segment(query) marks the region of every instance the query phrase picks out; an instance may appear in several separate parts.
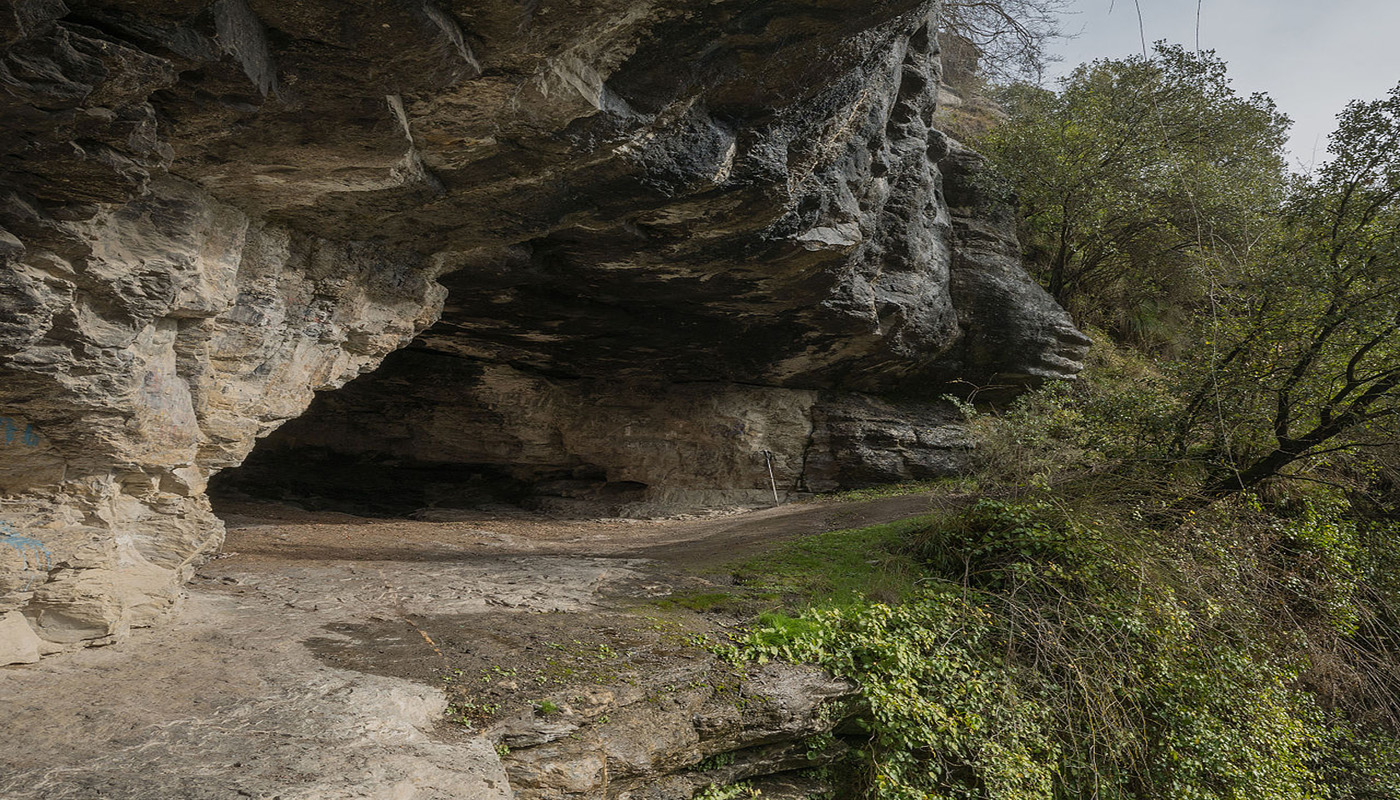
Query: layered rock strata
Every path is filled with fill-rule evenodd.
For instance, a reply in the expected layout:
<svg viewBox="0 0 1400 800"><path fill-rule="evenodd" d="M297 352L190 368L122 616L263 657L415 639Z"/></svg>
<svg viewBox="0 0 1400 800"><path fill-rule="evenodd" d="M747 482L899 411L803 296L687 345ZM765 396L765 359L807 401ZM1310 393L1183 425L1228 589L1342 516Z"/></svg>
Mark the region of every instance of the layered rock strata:
<svg viewBox="0 0 1400 800"><path fill-rule="evenodd" d="M798 492L825 492L847 487L939 478L958 473L970 445L959 414L945 403L881 398L857 393L716 382L652 383L552 378L500 364L458 358L415 348L393 354L376 373L317 400L307 414L277 431L241 469L220 476L220 485L248 494L374 514L414 513L431 518L430 509L468 508L487 503L513 503L561 513L643 516L704 507L767 505Z"/></svg>
<svg viewBox="0 0 1400 800"><path fill-rule="evenodd" d="M834 486L924 469L952 447L949 436L879 435L871 418L919 429L881 394L925 401L954 386L1016 386L1074 374L1086 343L1062 312L1020 272L1006 220L980 212L975 159L930 126L938 85L935 3L925 0L503 0L343 4L322 0L5 0L0 3L0 440L0 661L21 661L63 645L106 641L168 609L190 565L219 546L220 527L203 494L209 476L239 464L260 438L406 343L467 366L396 371L403 402L447 404L438 376L466 374L457 394L465 410L508 406L500 382L522 384L505 431L402 424L416 461L499 465L512 481L583 480L646 485L649 491L754 491L753 447L778 453L785 481ZM772 432L712 460L672 468L661 442L686 425L685 446L702 446L735 419ZM324 442L384 396L371 386L365 405L309 422L302 439ZM590 441L550 451L541 430L574 431L596 416ZM649 434L622 442L609 430L634 413L656 420ZM549 401L561 416L543 421L533 408ZM964 188L949 198L943 164ZM331 452L356 451L340 436Z"/></svg>
<svg viewBox="0 0 1400 800"><path fill-rule="evenodd" d="M5 343L5 462L0 471L5 537L0 539L0 608L10 628L3 640L26 657L63 644L100 641L152 620L172 604L194 561L217 550L223 531L203 491L212 472L242 462L257 439L303 411L316 391L339 386L411 339L436 313L444 292L412 257L376 245L329 241L262 224L168 177L142 197L64 227L63 251L32 248L5 273L9 315ZM18 626L20 606L33 634Z"/></svg>

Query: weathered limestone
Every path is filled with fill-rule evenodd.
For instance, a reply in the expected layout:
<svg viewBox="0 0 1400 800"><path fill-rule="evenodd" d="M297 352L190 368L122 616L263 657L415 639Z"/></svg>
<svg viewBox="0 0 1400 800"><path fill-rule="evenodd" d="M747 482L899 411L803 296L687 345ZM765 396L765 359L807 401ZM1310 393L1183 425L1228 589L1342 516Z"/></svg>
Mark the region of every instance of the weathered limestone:
<svg viewBox="0 0 1400 800"><path fill-rule="evenodd" d="M0 650L7 664L32 663L38 661L42 654L47 649L43 640L37 635L21 613L12 611L0 616Z"/></svg>
<svg viewBox="0 0 1400 800"><path fill-rule="evenodd" d="M1019 272L1010 219L977 193L976 160L932 127L939 74L935 0L585 0L332 3L328 0L0 0L0 493L0 615L20 610L47 647L105 641L168 610L192 565L219 546L221 530L203 494L209 477L242 462L258 439L304 411L315 392L339 387L407 343L492 378L449 386L436 367L395 372L336 406L339 419L311 418L296 435L335 457L402 458L467 475L484 464L520 485L577 480L636 494L628 503L697 502L762 493L768 449L788 488L826 488L947 471L961 443L933 402L949 388L1023 386L1073 375L1087 343L1055 304ZM375 397L422 408L459 403L475 421L460 431L447 410L395 421ZM503 409L503 427L486 431L474 409ZM0 652L0 661L32 656L23 642ZM737 419L753 437L721 436ZM307 450L277 447L294 464Z"/></svg>
<svg viewBox="0 0 1400 800"><path fill-rule="evenodd" d="M10 326L4 339L7 427L0 505L0 614L20 608L43 641L57 645L100 642L154 620L174 603L193 563L217 549L223 532L203 493L210 473L243 460L256 439L303 410L317 391L339 386L409 340L435 316L444 292L416 262L375 246L328 242L274 227L251 225L247 217L182 182L164 177L145 196L62 227L62 250L33 247L7 264L6 298L29 327ZM21 642L0 650L0 663L24 660L30 651Z"/></svg>
<svg viewBox="0 0 1400 800"><path fill-rule="evenodd" d="M517 800L553 800L564 797L628 800L687 800L709 785L727 785L753 778L823 766L846 752L843 742L822 743L819 750L807 743L811 737L828 733L846 718L854 686L815 668L770 663L751 674L727 676L734 686L723 693L715 691L715 674L706 674L704 662L687 670L674 670L655 676L643 686L619 686L618 691L596 690L581 703L564 705L553 720L522 714L484 732L510 748L503 761ZM656 691L668 681L676 688L668 693Z"/></svg>

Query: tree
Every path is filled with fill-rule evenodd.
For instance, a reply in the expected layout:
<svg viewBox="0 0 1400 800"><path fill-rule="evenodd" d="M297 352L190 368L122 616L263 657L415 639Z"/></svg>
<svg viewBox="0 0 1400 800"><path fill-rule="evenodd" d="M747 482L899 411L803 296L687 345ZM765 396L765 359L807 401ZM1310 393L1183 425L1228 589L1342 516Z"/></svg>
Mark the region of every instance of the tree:
<svg viewBox="0 0 1400 800"><path fill-rule="evenodd" d="M1283 233L1268 255L1224 288L1210 322L1202 326L1204 346L1183 362L1183 371L1196 385L1182 419L1181 446L1207 441L1216 475L1206 488L1206 496L1220 496L1251 488L1305 460L1371 446L1395 446L1400 412L1400 89L1399 85L1382 100L1352 103L1343 111L1329 145L1330 160L1314 175L1296 179L1283 206Z"/></svg>
<svg viewBox="0 0 1400 800"><path fill-rule="evenodd" d="M1104 328L1124 341L1159 344L1170 339L1208 298L1209 286L1196 266L1205 253L1229 261L1240 261L1270 227L1286 181L1282 150L1288 122L1266 95L1240 96L1230 87L1225 65L1212 52L1198 53L1159 43L1153 56L1099 61L1077 67L1058 92L1023 84L1008 86L998 96L1010 117L977 145L990 157L1018 199L1028 266L1080 323Z"/></svg>
<svg viewBox="0 0 1400 800"><path fill-rule="evenodd" d="M1046 43L1062 35L1058 26L1058 15L1069 6L1068 0L946 0L942 5L941 27L971 43L978 51L982 71L988 77L995 79L1029 78L1038 80L1050 58L1045 49Z"/></svg>

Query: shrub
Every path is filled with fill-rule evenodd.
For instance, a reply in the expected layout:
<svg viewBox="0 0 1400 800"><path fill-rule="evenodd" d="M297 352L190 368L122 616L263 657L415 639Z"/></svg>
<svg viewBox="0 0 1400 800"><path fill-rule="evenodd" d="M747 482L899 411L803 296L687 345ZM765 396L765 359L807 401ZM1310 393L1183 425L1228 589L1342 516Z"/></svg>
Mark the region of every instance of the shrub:
<svg viewBox="0 0 1400 800"><path fill-rule="evenodd" d="M928 572L903 602L854 601L810 604L791 613L768 613L724 652L736 661L777 659L818 664L859 684L865 737L857 746L866 796L880 800L1034 800L1093 797L1103 800L1285 800L1379 797L1399 762L1393 738L1357 726L1344 709L1326 707L1300 678L1309 668L1309 622L1280 626L1289 606L1311 605L1317 623L1342 634L1356 626L1344 613L1357 589L1358 537L1335 508L1306 504L1285 518L1269 514L1256 502L1195 517L1173 537L1088 512L1072 515L1048 503L983 500L958 513L929 518L904 530L909 551L921 558ZM1281 580L1277 558L1310 552L1307 568L1294 568L1295 583Z"/></svg>

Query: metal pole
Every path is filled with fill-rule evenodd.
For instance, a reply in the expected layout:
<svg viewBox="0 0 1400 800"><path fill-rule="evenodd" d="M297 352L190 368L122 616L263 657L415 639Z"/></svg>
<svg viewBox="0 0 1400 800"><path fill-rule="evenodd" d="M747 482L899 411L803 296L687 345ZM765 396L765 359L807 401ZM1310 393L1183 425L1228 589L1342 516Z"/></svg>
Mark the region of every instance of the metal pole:
<svg viewBox="0 0 1400 800"><path fill-rule="evenodd" d="M776 487L776 482L773 470L773 454L767 450L762 450L765 457L770 478L770 482L772 489L775 505L781 505Z"/></svg>

